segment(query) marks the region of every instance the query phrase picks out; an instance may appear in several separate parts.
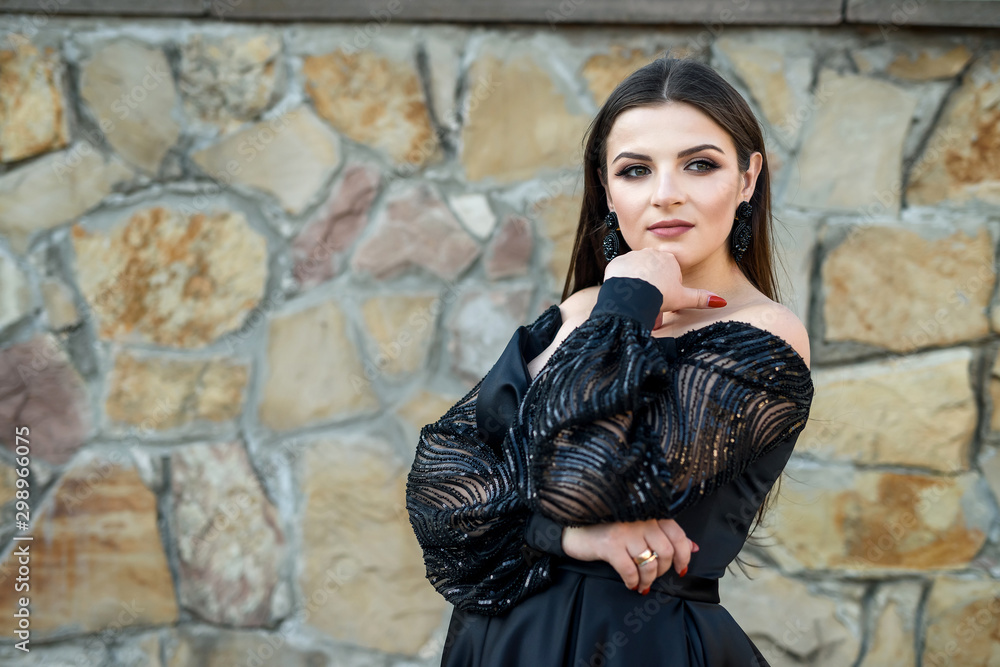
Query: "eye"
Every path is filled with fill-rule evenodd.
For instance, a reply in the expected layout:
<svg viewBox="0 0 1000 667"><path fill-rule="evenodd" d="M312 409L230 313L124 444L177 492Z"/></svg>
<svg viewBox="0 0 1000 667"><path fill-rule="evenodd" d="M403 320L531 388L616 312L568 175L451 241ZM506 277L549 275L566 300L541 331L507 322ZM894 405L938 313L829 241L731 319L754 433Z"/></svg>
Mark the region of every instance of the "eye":
<svg viewBox="0 0 1000 667"><path fill-rule="evenodd" d="M632 165L616 173L617 176L622 176L628 179L631 178L638 178L639 176L631 172L635 169L642 169L648 172L649 170L648 168L642 165Z"/></svg>
<svg viewBox="0 0 1000 667"><path fill-rule="evenodd" d="M707 159L700 159L692 162L689 167L696 165L704 165L705 168L701 169L695 169L696 172L708 172L718 168L719 165Z"/></svg>

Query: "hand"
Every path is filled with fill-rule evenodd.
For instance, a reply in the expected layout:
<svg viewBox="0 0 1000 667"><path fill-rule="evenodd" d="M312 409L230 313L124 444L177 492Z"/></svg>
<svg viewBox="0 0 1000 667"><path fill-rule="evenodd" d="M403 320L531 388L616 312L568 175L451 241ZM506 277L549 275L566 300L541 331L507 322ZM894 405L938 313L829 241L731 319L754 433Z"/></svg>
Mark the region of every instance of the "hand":
<svg viewBox="0 0 1000 667"><path fill-rule="evenodd" d="M625 253L614 258L607 265L604 277L605 281L612 277L631 277L645 280L659 289L663 297L661 312L673 311L688 308L700 308L721 307L727 304L723 298L707 290L687 287L682 284L681 270L674 254L664 249L644 248Z"/></svg>
<svg viewBox="0 0 1000 667"><path fill-rule="evenodd" d="M568 527L563 530L562 541L563 550L572 558L585 561L604 560L613 566L629 589L647 593L654 580L668 571L672 564L679 573L686 573L692 552L698 551L698 546L688 539L683 529L672 519L654 519L645 521L608 523L582 527ZM657 553L657 558L651 562L639 567L633 559L648 548Z"/></svg>

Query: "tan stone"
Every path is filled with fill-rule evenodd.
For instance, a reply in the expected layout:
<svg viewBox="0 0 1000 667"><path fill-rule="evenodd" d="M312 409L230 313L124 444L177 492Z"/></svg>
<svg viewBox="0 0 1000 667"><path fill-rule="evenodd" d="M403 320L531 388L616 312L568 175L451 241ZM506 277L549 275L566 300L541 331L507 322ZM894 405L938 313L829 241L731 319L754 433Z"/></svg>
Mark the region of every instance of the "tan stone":
<svg viewBox="0 0 1000 667"><path fill-rule="evenodd" d="M15 495L18 488L16 484L18 477L15 471L15 468L5 463L0 462L0 505L4 505L9 502L15 499Z"/></svg>
<svg viewBox="0 0 1000 667"><path fill-rule="evenodd" d="M268 343L267 369L259 411L259 418L263 424L273 429L282 430L303 426L319 421L352 416L378 408L378 401L357 350L347 331L347 320L339 305L327 302L292 314L274 317L271 322ZM322 350L322 363L317 363L317 354Z"/></svg>
<svg viewBox="0 0 1000 667"><path fill-rule="evenodd" d="M70 221L94 207L120 183L131 179L134 173L117 158L107 159L90 144L80 143L68 150L43 156L26 165L0 176L0 233L6 236L14 249L19 252L26 251L31 234L44 231Z"/></svg>
<svg viewBox="0 0 1000 667"><path fill-rule="evenodd" d="M264 492L241 443L232 442L205 446L187 447L171 455L171 479L173 532L177 537L180 579L179 596L182 605L212 623L233 626L264 626L272 624L276 618L274 600L285 555L285 539L277 511Z"/></svg>
<svg viewBox="0 0 1000 667"><path fill-rule="evenodd" d="M219 422L231 420L239 416L249 376L249 366L228 360L175 360L137 357L123 351L116 357L108 381L109 388L105 406L106 413L114 421L159 431L171 429L200 420Z"/></svg>
<svg viewBox="0 0 1000 667"><path fill-rule="evenodd" d="M824 302L825 336L828 341L852 340L902 352L980 338L988 333L986 310L994 284L993 243L987 230L981 227L974 237L960 231L939 240L926 239L913 231L896 227L871 226L854 228L847 239L829 253L822 267Z"/></svg>
<svg viewBox="0 0 1000 667"><path fill-rule="evenodd" d="M235 666L256 667L313 667L330 664L328 656L317 650L302 650L290 644L288 631L268 633L239 631L194 625L180 626L174 639L167 643L165 667L231 667Z"/></svg>
<svg viewBox="0 0 1000 667"><path fill-rule="evenodd" d="M374 364L379 371L390 374L411 373L420 368L426 361L435 332L436 317L441 305L436 295L395 295L370 298L363 304L362 313L368 330L377 347Z"/></svg>
<svg viewBox="0 0 1000 667"><path fill-rule="evenodd" d="M964 471L970 467L969 455L977 418L976 402L970 382L971 352L966 348L942 351L867 364L858 364L831 369L815 368L812 374L816 392L808 421L795 450L828 459L861 463L918 466L946 472Z"/></svg>
<svg viewBox="0 0 1000 667"><path fill-rule="evenodd" d="M172 113L176 100L176 93L170 67L162 50L148 47L128 39L119 39L98 50L81 68L80 95L93 113L106 140L124 159L148 173L155 174L168 150L175 144L180 133L180 128Z"/></svg>
<svg viewBox="0 0 1000 667"><path fill-rule="evenodd" d="M641 49L615 45L610 49L610 53L593 55L583 64L582 73L595 102L599 105L603 104L611 93L629 74L651 62L655 56L650 56ZM690 51L685 51L684 55L678 55L678 57L686 57Z"/></svg>
<svg viewBox="0 0 1000 667"><path fill-rule="evenodd" d="M328 54L304 57L302 66L306 91L312 99L319 114L339 131L354 141L372 146L386 153L398 163L404 162L420 166L440 158L439 144L431 122L418 73L413 63L397 61L366 49L350 53L339 49Z"/></svg>
<svg viewBox="0 0 1000 667"><path fill-rule="evenodd" d="M339 140L308 107L300 106L268 120L257 123L241 131L230 134L217 143L193 153L192 160L211 177L224 185L235 184L253 187L274 196L287 212L297 214L305 210L340 163Z"/></svg>
<svg viewBox="0 0 1000 667"><path fill-rule="evenodd" d="M52 501L33 517L30 570L31 630L33 640L65 632L92 632L173 623L178 615L172 579L160 539L156 498L133 468L118 463L115 459L94 459L73 466L59 482ZM1 635L13 637L15 604L19 595L11 584L0 587ZM3 579L9 584L17 571L17 558L11 555L0 567Z"/></svg>
<svg viewBox="0 0 1000 667"><path fill-rule="evenodd" d="M80 315L73 300L72 292L62 281L50 279L42 280L40 287L45 309L51 329L58 330L75 325L80 319Z"/></svg>
<svg viewBox="0 0 1000 667"><path fill-rule="evenodd" d="M996 104L1000 94L1000 50L995 50L979 58L962 78L962 85L951 94L925 150L911 170L906 198L911 205L930 205L947 200L958 203L977 199L990 204L1000 204L1000 107Z"/></svg>
<svg viewBox="0 0 1000 667"><path fill-rule="evenodd" d="M392 653L415 654L439 625L446 604L426 580L421 551L412 532L405 506L406 469L387 442L366 437L349 440L328 440L316 443L306 452L303 462L305 509L302 521L303 563L300 585L307 606L312 601L321 606L309 616L308 623L339 640ZM375 560L364 556L373 553L381 555Z"/></svg>
<svg viewBox="0 0 1000 667"><path fill-rule="evenodd" d="M767 553L786 571L833 568L857 571L888 570L918 570L964 566L974 558L985 541L993 510L976 472L952 476L933 476L789 464L777 502L765 519L766 531L775 538Z"/></svg>
<svg viewBox="0 0 1000 667"><path fill-rule="evenodd" d="M273 34L229 35L222 38L212 38L196 33L182 46L178 87L182 94L185 109L189 115L218 126L224 131L231 131L244 122L256 117L270 106L284 80L284 67L281 61L281 39Z"/></svg>
<svg viewBox="0 0 1000 667"><path fill-rule="evenodd" d="M790 146L798 136L802 118L808 109L809 99L808 92L812 77L813 57L807 53L797 54L789 52L785 41L760 44L743 37L721 35L713 45L725 54L763 112L767 121Z"/></svg>
<svg viewBox="0 0 1000 667"><path fill-rule="evenodd" d="M251 228L241 213L229 211L186 214L161 207L138 210L130 218L107 233L86 231L80 224L73 227L72 239L75 250L81 292L99 321L97 332L101 338L122 341L138 341L178 347L200 347L239 326L246 315L262 297L267 273L267 251L265 239Z"/></svg>
<svg viewBox="0 0 1000 667"><path fill-rule="evenodd" d="M859 667L913 667L917 662L914 646L917 633L916 618L922 592L920 584L913 582L902 582L893 584L884 584L880 586L873 602L875 618L870 644L864 658Z"/></svg>
<svg viewBox="0 0 1000 667"><path fill-rule="evenodd" d="M1000 623L996 622L1000 614L1000 581L985 579L942 576L935 579L928 598L924 615L925 637L923 656L923 665L939 665L951 667L981 665L985 667L1000 664Z"/></svg>
<svg viewBox="0 0 1000 667"><path fill-rule="evenodd" d="M413 431L418 432L426 425L437 421L462 397L458 396L446 396L422 389L396 409L396 413L411 427Z"/></svg>
<svg viewBox="0 0 1000 667"><path fill-rule="evenodd" d="M31 306L31 296L28 284L23 273L12 259L0 253L0 329L15 322L28 314Z"/></svg>
<svg viewBox="0 0 1000 667"><path fill-rule="evenodd" d="M582 142L589 120L587 116L572 108L566 95L558 89L549 74L540 68L530 56L522 55L504 61L492 55L481 55L471 66L467 76L469 95L467 118L461 137L461 159L468 181L481 181L489 177L502 184L532 178L541 169L577 168L582 162Z"/></svg>
<svg viewBox="0 0 1000 667"><path fill-rule="evenodd" d="M887 82L852 74L842 75L830 70L822 70L815 95L815 115L805 135L797 161L799 172L789 202L807 208L854 210L859 209L896 216L899 210L902 178L901 172L904 141L918 102L916 95Z"/></svg>
<svg viewBox="0 0 1000 667"><path fill-rule="evenodd" d="M852 51L851 56L860 74L885 73L897 78L912 81L931 81L936 79L951 78L959 74L965 67L974 54L964 43L951 45L937 41L933 42L918 41L908 44L895 41L888 43L881 43Z"/></svg>
<svg viewBox="0 0 1000 667"><path fill-rule="evenodd" d="M959 44L948 50L923 48L916 52L900 52L888 66L887 73L900 78L919 81L940 78L949 78L959 74L974 54L963 44Z"/></svg>
<svg viewBox="0 0 1000 667"><path fill-rule="evenodd" d="M60 80L62 67L58 53L53 48L45 48L42 55L28 39L10 39L14 44L14 50L0 50L0 162L12 162L66 146L70 142L65 101ZM12 37L17 33L9 32Z"/></svg>
<svg viewBox="0 0 1000 667"><path fill-rule="evenodd" d="M542 200L533 207L532 216L541 223L540 231L550 242L548 265L550 272L554 276L557 286L561 288L567 276L573 248L579 225L580 212L582 203L582 195L560 195Z"/></svg>
<svg viewBox="0 0 1000 667"><path fill-rule="evenodd" d="M772 570L751 569L753 579L748 578L734 566L720 582L720 601L751 639L771 666L778 667L806 664L827 667L837 667L853 664L860 649L860 638L838 616L848 615L856 620L860 614L859 605L850 600L839 602L829 596L816 594L803 582L784 577ZM767 609L768 613L762 614L761 609Z"/></svg>

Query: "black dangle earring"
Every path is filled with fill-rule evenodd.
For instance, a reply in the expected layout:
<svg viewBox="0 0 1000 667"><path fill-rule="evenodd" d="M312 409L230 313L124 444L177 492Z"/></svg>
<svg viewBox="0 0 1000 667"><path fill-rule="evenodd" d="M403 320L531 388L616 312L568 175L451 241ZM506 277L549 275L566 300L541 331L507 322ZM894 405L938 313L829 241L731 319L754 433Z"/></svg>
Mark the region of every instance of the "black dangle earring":
<svg viewBox="0 0 1000 667"><path fill-rule="evenodd" d="M748 248L751 237L752 227L751 223L752 211L752 206L747 200L740 203L736 211L735 225L731 234L731 248L734 259L738 263Z"/></svg>
<svg viewBox="0 0 1000 667"><path fill-rule="evenodd" d="M617 233L619 228L617 216L614 211L610 211L605 218L605 226L607 233L603 240L604 255L606 260L610 261L619 254L620 246Z"/></svg>

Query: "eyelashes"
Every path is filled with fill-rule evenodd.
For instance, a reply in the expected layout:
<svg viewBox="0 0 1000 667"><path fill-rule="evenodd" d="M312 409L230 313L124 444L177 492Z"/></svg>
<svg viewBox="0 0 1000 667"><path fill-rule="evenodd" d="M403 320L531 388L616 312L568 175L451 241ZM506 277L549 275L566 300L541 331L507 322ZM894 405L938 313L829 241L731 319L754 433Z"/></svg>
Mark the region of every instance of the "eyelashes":
<svg viewBox="0 0 1000 667"><path fill-rule="evenodd" d="M720 167L718 164L706 158L702 158L694 161L688 165L688 167L700 164L705 165L705 169L696 169L695 173L708 173ZM642 177L629 172L635 169L645 169L648 173L649 169L643 165L632 165L616 172L616 176L622 177L628 180Z"/></svg>

